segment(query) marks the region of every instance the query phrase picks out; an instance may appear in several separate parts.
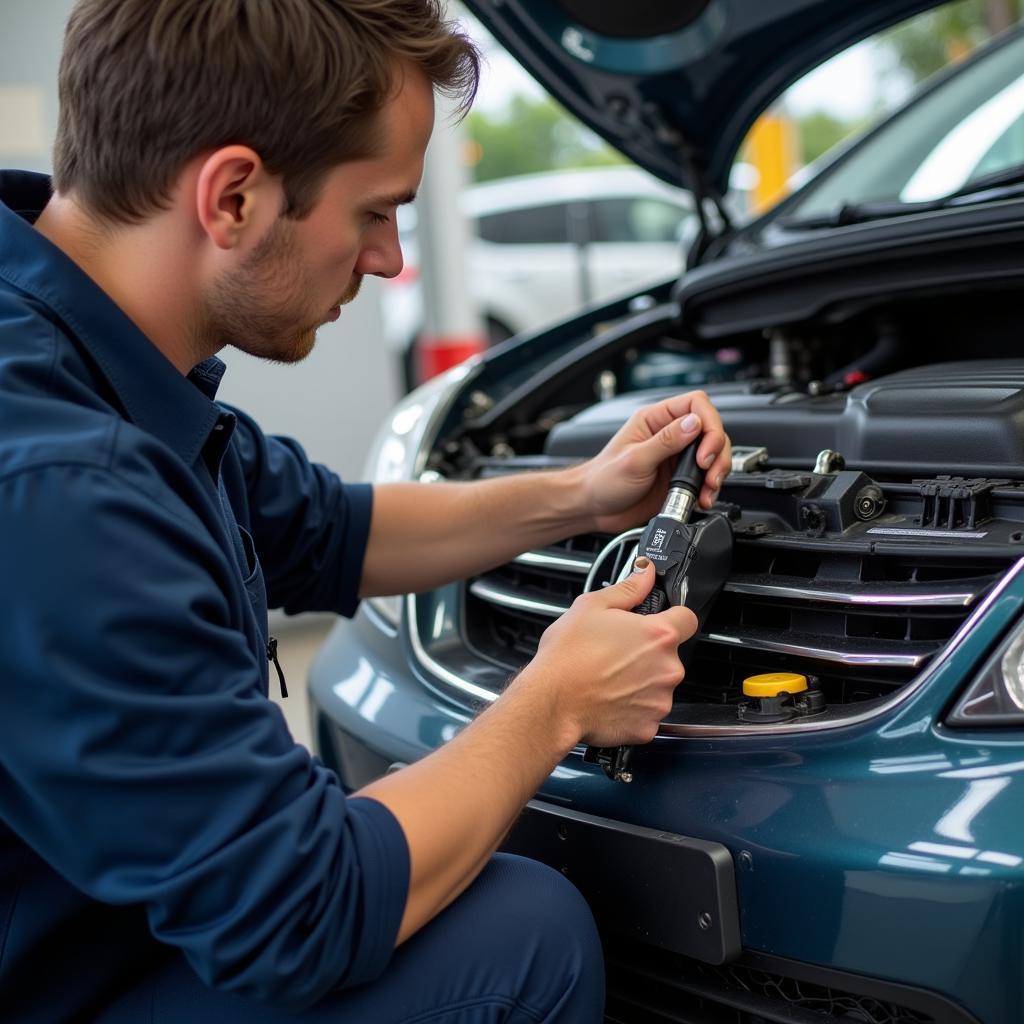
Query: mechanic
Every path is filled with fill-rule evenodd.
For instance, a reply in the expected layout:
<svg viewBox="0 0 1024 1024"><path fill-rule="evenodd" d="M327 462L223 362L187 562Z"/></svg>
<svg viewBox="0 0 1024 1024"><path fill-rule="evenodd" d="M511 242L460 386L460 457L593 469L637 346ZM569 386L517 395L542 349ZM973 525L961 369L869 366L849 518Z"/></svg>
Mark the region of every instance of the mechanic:
<svg viewBox="0 0 1024 1024"><path fill-rule="evenodd" d="M645 521L661 504L674 455L703 432L699 461L709 469L700 501L709 506L729 465L729 443L708 397L694 392L640 410L593 461L559 471L476 483L346 485L289 440L265 436L246 414L215 403L225 345L283 363L300 360L367 274L394 278L402 266L394 213L418 188L437 88L471 103L479 72L475 47L427 0L81 0L72 12L62 54L54 181L20 171L0 174L0 461L4 676L0 732L0 1015L6 1021L248 1021L599 1021L604 986L599 942L586 903L561 876L538 863L494 853L510 824L550 771L581 740L607 746L651 740L682 671L676 648L696 627L683 607L646 617L629 613L653 585L650 564L604 592L583 596L544 636L538 652L494 705L438 752L347 797L334 775L293 741L268 692L267 606L353 615L359 597L425 590L502 563L517 553L587 530L618 531Z"/></svg>

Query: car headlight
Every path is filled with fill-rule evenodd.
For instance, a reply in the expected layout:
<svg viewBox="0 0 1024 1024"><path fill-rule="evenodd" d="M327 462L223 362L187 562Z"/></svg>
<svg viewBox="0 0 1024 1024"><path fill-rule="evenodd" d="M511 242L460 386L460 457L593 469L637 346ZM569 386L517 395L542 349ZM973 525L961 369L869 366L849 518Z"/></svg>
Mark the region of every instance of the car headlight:
<svg viewBox="0 0 1024 1024"><path fill-rule="evenodd" d="M947 724L962 726L1024 725L1024 623L1020 623L987 661L976 679L959 700L947 720Z"/></svg>
<svg viewBox="0 0 1024 1024"><path fill-rule="evenodd" d="M390 413L372 443L362 477L374 484L424 479L424 472L431 444L457 395L479 368L479 359L471 359L428 381L401 400ZM401 596L369 598L368 603L390 624L397 626L400 616Z"/></svg>

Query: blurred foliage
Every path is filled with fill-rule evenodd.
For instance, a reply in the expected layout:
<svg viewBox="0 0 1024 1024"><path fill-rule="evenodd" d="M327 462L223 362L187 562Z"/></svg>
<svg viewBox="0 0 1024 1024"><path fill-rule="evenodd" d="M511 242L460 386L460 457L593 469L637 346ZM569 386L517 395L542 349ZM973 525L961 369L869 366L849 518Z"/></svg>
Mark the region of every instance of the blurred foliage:
<svg viewBox="0 0 1024 1024"><path fill-rule="evenodd" d="M598 138L554 101L548 98L532 98L520 94L512 97L505 109L495 115L474 110L467 119L467 131L475 158L472 170L474 180L478 182L514 175L560 169L625 163L625 158Z"/></svg>
<svg viewBox="0 0 1024 1024"><path fill-rule="evenodd" d="M910 76L913 82L918 83L951 62L961 59L993 36L1020 21L1024 0L962 0L916 17L882 34L881 41L893 51L899 68Z"/></svg>
<svg viewBox="0 0 1024 1024"><path fill-rule="evenodd" d="M797 122L798 155L801 165L809 164L848 136L857 126L824 110L816 110L800 118Z"/></svg>

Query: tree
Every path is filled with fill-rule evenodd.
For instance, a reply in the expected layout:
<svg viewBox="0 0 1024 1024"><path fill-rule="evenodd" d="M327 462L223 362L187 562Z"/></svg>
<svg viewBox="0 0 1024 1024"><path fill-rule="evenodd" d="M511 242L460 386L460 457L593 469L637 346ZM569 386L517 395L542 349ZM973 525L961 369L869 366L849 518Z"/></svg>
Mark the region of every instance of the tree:
<svg viewBox="0 0 1024 1024"><path fill-rule="evenodd" d="M816 159L850 134L857 127L824 110L816 110L800 118L797 124L797 131L801 165L807 165Z"/></svg>
<svg viewBox="0 0 1024 1024"><path fill-rule="evenodd" d="M472 112L467 120L467 130L476 157L472 173L477 182L514 175L575 167L624 163L624 157L607 145L550 98L534 99L515 94L503 111L497 114Z"/></svg>
<svg viewBox="0 0 1024 1024"><path fill-rule="evenodd" d="M891 49L901 70L917 83L951 62L962 58L994 35L1020 21L1022 12L1022 0L962 0L932 12L918 16L882 35L882 42Z"/></svg>

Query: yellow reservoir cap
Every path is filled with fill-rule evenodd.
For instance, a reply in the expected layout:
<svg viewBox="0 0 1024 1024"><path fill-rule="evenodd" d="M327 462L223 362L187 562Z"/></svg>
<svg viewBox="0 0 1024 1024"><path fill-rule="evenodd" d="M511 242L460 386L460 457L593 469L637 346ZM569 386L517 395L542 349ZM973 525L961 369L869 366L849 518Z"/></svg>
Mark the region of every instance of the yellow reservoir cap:
<svg viewBox="0 0 1024 1024"><path fill-rule="evenodd" d="M784 692L793 694L807 690L808 686L806 676L797 673L785 672L771 672L748 677L743 681L742 688L744 695L751 697L774 697Z"/></svg>

